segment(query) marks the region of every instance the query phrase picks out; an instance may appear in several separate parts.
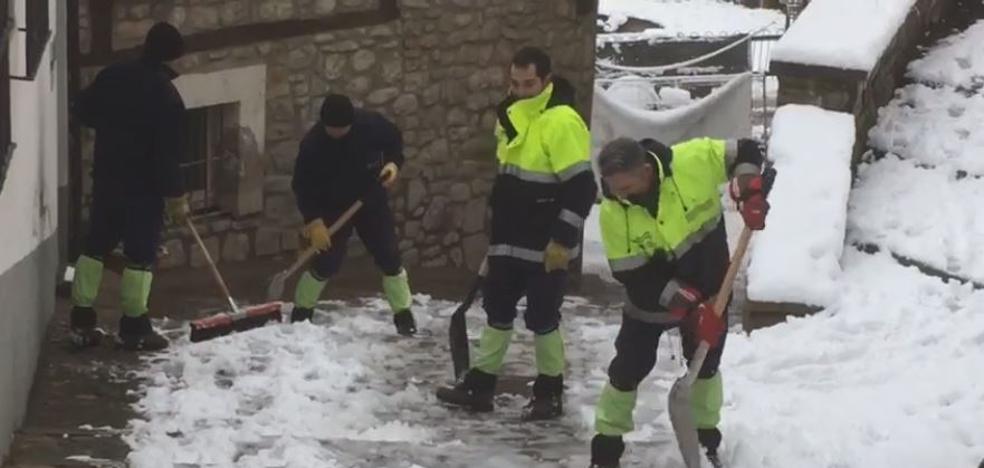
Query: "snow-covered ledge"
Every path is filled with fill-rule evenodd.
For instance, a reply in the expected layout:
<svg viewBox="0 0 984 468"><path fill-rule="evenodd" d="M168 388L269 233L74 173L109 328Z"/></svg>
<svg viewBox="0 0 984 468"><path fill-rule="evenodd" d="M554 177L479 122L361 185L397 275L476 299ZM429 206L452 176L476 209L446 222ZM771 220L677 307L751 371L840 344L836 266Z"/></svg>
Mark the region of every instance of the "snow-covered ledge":
<svg viewBox="0 0 984 468"><path fill-rule="evenodd" d="M267 74L266 63L244 67L224 69L212 72L181 75L175 82L187 108L191 109L235 103L236 115L232 117L238 126L234 135L238 163L223 175L225 192L220 198L221 206L236 217L263 211L263 198L264 176L262 157L265 151Z"/></svg>
<svg viewBox="0 0 984 468"><path fill-rule="evenodd" d="M744 308L744 326L750 329L780 322L790 315L804 315L829 305L836 299L841 270L840 261L843 250L846 230L848 200L851 187L851 154L854 143L854 118L850 114L828 111L813 106L787 105L778 109L774 117L768 155L777 171L777 177L769 198L771 207L766 229L754 235L750 249L747 276L747 301Z"/></svg>
<svg viewBox="0 0 984 468"><path fill-rule="evenodd" d="M779 104L802 104L813 105L829 110L854 114L856 122L854 157L855 163L866 149L867 132L876 122L878 108L888 103L903 80L906 65L915 57L918 45L925 35L955 5L955 0L813 0L773 49L770 71L780 77Z"/></svg>

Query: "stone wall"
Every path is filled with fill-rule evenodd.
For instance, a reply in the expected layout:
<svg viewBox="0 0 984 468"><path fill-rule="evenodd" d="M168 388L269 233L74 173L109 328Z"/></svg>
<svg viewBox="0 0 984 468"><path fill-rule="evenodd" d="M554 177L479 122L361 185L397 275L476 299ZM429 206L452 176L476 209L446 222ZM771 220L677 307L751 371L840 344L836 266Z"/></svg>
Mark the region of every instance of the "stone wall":
<svg viewBox="0 0 984 468"><path fill-rule="evenodd" d="M493 130L495 119L494 107L508 88L508 63L514 51L524 45L540 45L552 53L556 72L570 78L578 88L579 110L589 119L593 75L595 14L590 2L582 0L548 0L532 2L509 0L400 0L398 20L374 26L335 30L312 35L191 53L175 65L181 73L204 73L259 64L266 64L266 123L259 156L263 172L262 210L233 217L224 213L197 222L214 257L227 261L291 252L300 246L297 233L301 222L290 188L290 176L300 137L315 121L323 94L342 91L363 106L383 112L403 129L407 161L390 202L399 225L400 249L407 265L478 267L487 247L487 200L495 170ZM114 14L113 41L115 49L137 44L154 20L168 19L185 33L239 25L379 8L379 1L353 0L226 0L118 1ZM184 229L172 229L167 236L163 268L203 261ZM349 255L366 254L360 243L353 240ZM82 69L83 85L99 68ZM85 144L86 161L91 159L91 144Z"/></svg>

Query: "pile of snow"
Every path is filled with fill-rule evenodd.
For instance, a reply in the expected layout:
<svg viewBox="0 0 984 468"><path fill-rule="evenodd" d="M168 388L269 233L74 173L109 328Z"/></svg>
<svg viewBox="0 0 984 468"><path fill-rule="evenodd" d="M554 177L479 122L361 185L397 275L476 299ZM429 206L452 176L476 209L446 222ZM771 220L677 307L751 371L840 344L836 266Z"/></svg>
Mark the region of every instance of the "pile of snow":
<svg viewBox="0 0 984 468"><path fill-rule="evenodd" d="M376 316L385 315L387 307L380 300L346 311L338 326L303 324L272 326L196 344L178 343L163 358L152 362L147 372L148 388L136 407L144 419L131 421L131 434L125 438L132 448L129 458L130 465L144 468L180 465L264 467L269 466L349 466L339 452L322 444L335 440L358 442L430 442L436 433L431 427L399 418L402 411L429 403L431 389L420 380L391 383L394 365L403 362L398 354L413 355L410 350L399 350L399 346L383 343L380 337L392 331L388 320L380 321Z"/></svg>
<svg viewBox="0 0 984 468"><path fill-rule="evenodd" d="M598 14L609 16L608 22L602 26L607 31L615 31L631 17L649 21L658 24L661 28L652 28L640 33L619 33L598 35L598 41L657 40L663 38L699 38L729 36L748 33L772 24L763 34L781 34L785 24L785 16L776 10L762 9L750 9L729 1L717 0L600 0Z"/></svg>
<svg viewBox="0 0 984 468"><path fill-rule="evenodd" d="M654 81L641 76L627 75L612 80L607 88L603 91L610 99L619 103L628 108L646 111L671 109L691 105L694 101L691 92L686 89L667 85L661 85Z"/></svg>
<svg viewBox="0 0 984 468"><path fill-rule="evenodd" d="M984 411L984 292L922 275L916 269L899 266L887 253L870 256L851 249L844 253L844 271L835 300L825 312L753 332L750 336L730 334L722 361L725 395L722 427L727 465L736 468L837 467L891 468L898 467L976 467L984 455L984 438L980 418Z"/></svg>
<svg viewBox="0 0 984 468"><path fill-rule="evenodd" d="M657 92L654 83L641 76L629 75L613 80L609 87L604 91L610 98L630 108L642 110L651 110L656 108L660 105L661 97Z"/></svg>
<svg viewBox="0 0 984 468"><path fill-rule="evenodd" d="M962 171L984 176L984 133L980 130L984 117L984 95L968 95L948 86L934 88L921 84L913 84L896 91L896 96L890 103L880 110L878 123L869 132L870 146L925 165L936 167L952 172ZM935 56L930 55L931 61L935 61ZM980 66L984 73L984 62Z"/></svg>
<svg viewBox="0 0 984 468"><path fill-rule="evenodd" d="M772 60L777 61L855 70L867 72L872 70L904 22L916 0L812 0L772 50Z"/></svg>
<svg viewBox="0 0 984 468"><path fill-rule="evenodd" d="M952 172L916 166L915 161L901 160L889 154L885 159L859 167L859 181L851 198L849 231L851 242L875 244L901 256L916 259L930 266L962 278L984 283L984 181L969 177L958 179Z"/></svg>
<svg viewBox="0 0 984 468"><path fill-rule="evenodd" d="M984 19L969 28L964 32L947 38L931 49L927 55L910 63L908 69L909 76L923 82L945 85L970 89L984 87L984 46Z"/></svg>
<svg viewBox="0 0 984 468"><path fill-rule="evenodd" d="M415 312L426 335L413 340L394 339L385 303L379 299L342 303L323 303L312 324L275 325L194 345L180 339L170 351L148 359L147 385L137 405L142 419L131 422L129 463L136 468L191 466L375 468L509 468L586 466L596 403L606 380L620 319L618 307L569 296L563 306L568 365L566 416L547 425L521 423L517 420L524 398L500 394L495 414L475 415L443 408L433 398L432 387L448 379L446 320L456 304L415 296ZM734 331L728 338L722 364L725 394L721 428L726 438L721 455L732 468L843 466L890 468L901 466L973 466L984 453L984 432L979 430L979 415L984 413L984 388L978 380L984 366L984 293L953 283L947 284L896 264L887 254L869 255L846 251L839 295L826 312L746 335ZM624 465L683 467L666 411L667 390L683 371L679 335L673 331L661 335L656 367L639 388L635 433L629 433ZM506 375L532 375L532 338L520 328L506 361ZM474 340L485 319L478 308L468 313L469 333Z"/></svg>
<svg viewBox="0 0 984 468"><path fill-rule="evenodd" d="M778 175L769 198L771 206L766 229L753 236L748 269L748 298L755 301L800 303L821 306L829 304L836 296L841 268L839 263L844 244L846 221L846 209L851 185L851 163L855 131L853 115L823 110L814 106L788 105L778 109L774 117L768 155L773 162Z"/></svg>
<svg viewBox="0 0 984 468"><path fill-rule="evenodd" d="M681 88L669 86L664 86L659 89L660 104L662 108L673 108L682 107L691 104L694 100L689 90Z"/></svg>

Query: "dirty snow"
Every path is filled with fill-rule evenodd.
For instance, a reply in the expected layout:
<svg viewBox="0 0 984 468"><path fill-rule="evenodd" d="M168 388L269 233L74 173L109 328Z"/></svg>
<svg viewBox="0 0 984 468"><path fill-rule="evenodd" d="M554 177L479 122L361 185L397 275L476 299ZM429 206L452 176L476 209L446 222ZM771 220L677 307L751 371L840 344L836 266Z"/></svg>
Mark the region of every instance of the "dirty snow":
<svg viewBox="0 0 984 468"><path fill-rule="evenodd" d="M863 71L871 71L906 18L915 0L812 0L772 50L772 60Z"/></svg>
<svg viewBox="0 0 984 468"><path fill-rule="evenodd" d="M768 155L774 162L778 175L769 198L771 207L765 230L754 236L750 247L748 273L748 296L751 300L771 302L789 302L823 306L829 304L836 294L841 270L839 263L844 244L847 205L851 181L851 161L855 130L852 115L822 110L813 106L787 105L778 109L773 120Z"/></svg>
<svg viewBox="0 0 984 468"><path fill-rule="evenodd" d="M651 28L639 33L619 33L598 35L599 42L614 40L620 41L648 39L653 40L672 38L702 38L746 34L771 24L773 25L762 34L780 34L785 26L785 16L776 10L760 9L750 9L734 3L720 0L600 0L599 5L599 14L609 16L608 21L602 25L607 32L615 31L631 17L651 21L661 26L657 28Z"/></svg>
<svg viewBox="0 0 984 468"><path fill-rule="evenodd" d="M923 82L946 85L968 89L979 89L984 88L984 46L984 19L969 28L965 32L946 38L932 48L925 57L915 60L909 64L908 71L909 76Z"/></svg>
<svg viewBox="0 0 984 468"><path fill-rule="evenodd" d="M524 425L517 420L525 398L500 394L496 414L469 415L437 405L432 388L450 378L445 329L455 304L416 297L420 327L433 335L408 341L394 338L383 300L322 303L313 324L275 325L199 344L181 341L170 351L149 360L147 387L137 405L142 419L131 421L129 464L137 468L189 466L242 467L449 468L462 466L488 468L586 466L596 400L604 382L618 328L618 304L600 305L575 296L566 300L564 328L568 343L567 414L557 422ZM746 335L732 330L724 357L725 403L721 427L725 435L723 457L732 468L815 466L886 468L901 466L970 466L984 454L984 437L976 417L984 412L984 388L978 378L984 371L984 294L956 284L946 284L895 264L887 255L870 255L847 251L839 299L823 313ZM625 466L682 467L665 409L666 392L682 370L679 335L673 332L662 335L657 366L641 387L635 432L629 435ZM505 375L533 375L530 333L521 330L506 360ZM477 307L468 314L470 336L474 342L484 320Z"/></svg>

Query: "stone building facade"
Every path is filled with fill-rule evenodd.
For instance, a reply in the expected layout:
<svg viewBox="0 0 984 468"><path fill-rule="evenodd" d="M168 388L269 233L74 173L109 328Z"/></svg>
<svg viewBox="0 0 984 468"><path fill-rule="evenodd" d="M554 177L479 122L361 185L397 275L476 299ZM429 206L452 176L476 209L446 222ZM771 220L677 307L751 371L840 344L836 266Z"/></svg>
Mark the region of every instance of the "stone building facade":
<svg viewBox="0 0 984 468"><path fill-rule="evenodd" d="M408 265L430 267L451 266L477 268L487 247L487 200L495 170L494 143L495 106L508 88L508 63L513 52L523 45L539 45L553 54L555 71L571 79L578 88L579 109L589 121L593 71L596 1L577 0L79 0L75 90L86 85L105 64L134 55L146 31L157 20L168 20L186 34L190 53L175 64L182 77L176 82L191 112L195 142L208 159L208 188L196 193L195 202L204 210L195 220L213 257L225 262L286 253L298 249L301 220L289 185L299 140L316 119L322 96L330 92L343 92L364 106L384 113L403 130L407 161L390 202L399 225L400 249ZM171 228L160 266L201 265L204 259L186 228ZM90 185L91 134L81 130L77 141L82 163L73 173L81 216L74 235L82 233ZM350 255L365 254L357 241L350 248Z"/></svg>

